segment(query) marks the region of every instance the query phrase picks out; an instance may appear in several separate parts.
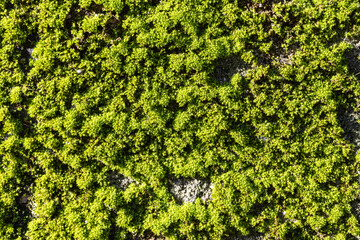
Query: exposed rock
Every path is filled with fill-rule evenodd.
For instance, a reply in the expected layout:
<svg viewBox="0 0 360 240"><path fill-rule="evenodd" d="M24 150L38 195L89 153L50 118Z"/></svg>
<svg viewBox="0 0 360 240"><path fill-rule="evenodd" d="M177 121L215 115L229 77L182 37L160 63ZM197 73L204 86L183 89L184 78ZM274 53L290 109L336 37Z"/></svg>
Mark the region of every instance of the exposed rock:
<svg viewBox="0 0 360 240"><path fill-rule="evenodd" d="M280 63L280 64L285 65L292 65L291 60L291 55L287 55L289 56L282 54L280 54L278 60Z"/></svg>
<svg viewBox="0 0 360 240"><path fill-rule="evenodd" d="M213 183L208 182L204 180L196 179L174 178L169 180L170 186L170 191L178 202L185 203L194 203L197 198L201 198L203 201L207 201L211 200L212 193L212 189L214 185Z"/></svg>
<svg viewBox="0 0 360 240"><path fill-rule="evenodd" d="M26 204L31 198L32 197L31 194L25 194L21 196L19 200L20 203L22 204Z"/></svg>
<svg viewBox="0 0 360 240"><path fill-rule="evenodd" d="M258 234L250 234L252 235L242 236L231 236L228 238L226 239L229 240L262 240L265 238L262 235Z"/></svg>
<svg viewBox="0 0 360 240"><path fill-rule="evenodd" d="M348 51L347 51L345 55L347 60L348 60L348 66L349 72L353 74L359 79L360 79L360 58L359 60L360 54L360 40L356 40L354 39L350 40L346 39L344 40L347 44L348 43L353 47Z"/></svg>
<svg viewBox="0 0 360 240"><path fill-rule="evenodd" d="M6 134L2 136L3 141L4 140L8 140L7 139L12 136L12 134L10 133L6 133Z"/></svg>
<svg viewBox="0 0 360 240"><path fill-rule="evenodd" d="M32 55L32 54L34 50L33 48L26 48L26 52L27 51L29 56L33 59L34 59Z"/></svg>
<svg viewBox="0 0 360 240"><path fill-rule="evenodd" d="M241 57L237 55L232 56L228 57L218 60L217 64L214 69L214 77L220 84L229 83L231 79L234 74L238 74L241 76L245 76L248 70L256 68L257 67L252 66L241 59ZM292 57L296 51L300 47L296 45L291 45L288 50L286 50L278 46L275 51L270 54L267 54L258 50L254 50L254 55L257 60L257 65L261 65L264 66L268 65L272 63L272 56L275 56L274 62L278 62L281 65L292 65Z"/></svg>
<svg viewBox="0 0 360 240"><path fill-rule="evenodd" d="M76 69L77 76L78 75L79 75L83 73L85 71L81 69Z"/></svg>
<svg viewBox="0 0 360 240"><path fill-rule="evenodd" d="M237 73L243 76L246 74L247 70L251 68L251 66L245 62L240 58L240 56L235 55L222 59L220 59L215 67L214 72L214 76L217 81L222 84L230 82L233 75Z"/></svg>
<svg viewBox="0 0 360 240"><path fill-rule="evenodd" d="M358 222L360 222L360 200L355 200L357 201L352 202L351 211L352 214L354 215ZM357 236L352 239L360 239L360 236Z"/></svg>
<svg viewBox="0 0 360 240"><path fill-rule="evenodd" d="M37 206L35 201L30 201L28 204L30 210L31 218L36 218L39 216L35 213L36 207Z"/></svg>
<svg viewBox="0 0 360 240"><path fill-rule="evenodd" d="M345 133L344 138L350 142L351 144L355 145L355 149L358 150L360 147L360 124L357 122L360 118L360 112L355 112L348 109L341 109L339 112L338 116L340 123L340 124L343 129Z"/></svg>
<svg viewBox="0 0 360 240"><path fill-rule="evenodd" d="M38 60L32 56L34 49L35 48L26 48L22 47L20 48L21 54L21 58L26 60L26 61L28 65L28 61L29 59Z"/></svg>
<svg viewBox="0 0 360 240"><path fill-rule="evenodd" d="M359 223L360 221L360 202L358 199L356 202L355 200L352 204L352 208L351 211L352 213L358 221Z"/></svg>
<svg viewBox="0 0 360 240"><path fill-rule="evenodd" d="M348 141L355 146L355 150L357 153L360 148L360 123L358 122L360 118L360 112L347 108L341 108L338 112L338 117L340 124L344 131L344 138ZM349 43L354 47L346 53L346 57L348 61L348 66L349 72L355 75L360 80L360 62L359 58L360 54L360 41L350 41L344 40ZM352 202L352 206L351 211L353 215L354 215L358 222L360 222L360 202L359 198ZM360 239L360 236L356 236L350 239ZM358 169L357 174L360 176L360 172ZM359 182L360 178L359 176Z"/></svg>
<svg viewBox="0 0 360 240"><path fill-rule="evenodd" d="M258 139L264 142L266 142L270 141L270 138L265 136L262 136L258 137Z"/></svg>
<svg viewBox="0 0 360 240"><path fill-rule="evenodd" d="M111 172L108 177L109 182L117 188L119 189L126 190L128 186L132 183L134 183L138 184L138 182L130 178L115 172Z"/></svg>
<svg viewBox="0 0 360 240"><path fill-rule="evenodd" d="M53 157L55 155L55 151L53 149L47 148L47 150Z"/></svg>
<svg viewBox="0 0 360 240"><path fill-rule="evenodd" d="M152 233L149 233L145 234L143 235L145 236L141 235L137 235L132 237L133 240L165 240L166 238L161 236L157 236Z"/></svg>

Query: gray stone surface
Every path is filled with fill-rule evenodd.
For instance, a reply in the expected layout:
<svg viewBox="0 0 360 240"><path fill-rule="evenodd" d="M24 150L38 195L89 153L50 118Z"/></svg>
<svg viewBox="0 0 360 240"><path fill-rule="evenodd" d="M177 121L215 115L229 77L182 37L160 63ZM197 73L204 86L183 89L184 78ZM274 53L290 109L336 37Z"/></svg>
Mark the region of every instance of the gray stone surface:
<svg viewBox="0 0 360 240"><path fill-rule="evenodd" d="M219 60L215 66L213 74L216 80L221 84L230 83L231 79L234 74L239 74L240 76L244 76L247 74L248 70L256 68L256 66L252 66L241 59L241 57L237 55L233 55ZM260 51L254 51L254 55L257 60L257 64L263 66L271 64L272 61L278 62L281 65L292 65L292 57L296 51L299 47L295 45L289 47L287 50L281 47L277 47L275 51L270 54L266 54ZM272 60L271 56L275 57Z"/></svg>
<svg viewBox="0 0 360 240"><path fill-rule="evenodd" d="M360 202L358 199L356 202L355 200L352 204L352 208L351 210L356 219L360 222Z"/></svg>
<svg viewBox="0 0 360 240"><path fill-rule="evenodd" d="M28 202L28 206L30 210L30 214L31 216L29 217L33 218L37 218L39 216L35 213L36 209L36 202L32 200L31 200Z"/></svg>
<svg viewBox="0 0 360 240"><path fill-rule="evenodd" d="M77 75L81 75L84 71L83 69L77 69L75 70L77 74Z"/></svg>
<svg viewBox="0 0 360 240"><path fill-rule="evenodd" d="M358 39L346 39L344 40L347 44L348 43L353 47L348 51L346 53L346 60L347 58L349 72L353 74L359 79L360 79L360 58L359 60L360 54L360 40Z"/></svg>
<svg viewBox="0 0 360 240"><path fill-rule="evenodd" d="M170 187L170 191L174 197L178 202L185 203L194 203L197 198L201 198L203 201L207 201L211 200L212 193L212 189L214 185L214 184L204 180L197 179L175 178L171 178L173 179L169 179Z"/></svg>
<svg viewBox="0 0 360 240"><path fill-rule="evenodd" d="M344 131L344 138L354 145L355 149L357 153L360 148L360 122L359 124L360 116L360 112L353 109L347 108L343 108L338 111L338 116L339 122ZM360 40L353 39L349 40L349 39L342 40L349 44L353 47L348 51L346 52L345 56L347 60L348 69L350 73L354 75L360 81ZM360 199L356 199L352 204L352 209L350 210L360 224ZM359 235L352 238L353 239L360 239ZM360 170L358 170L359 178L360 181Z"/></svg>
<svg viewBox="0 0 360 240"><path fill-rule="evenodd" d="M138 184L138 182L130 178L115 172L111 172L108 176L108 181L109 179L110 184L114 185L115 187L122 190L126 190L131 183L135 183Z"/></svg>
<svg viewBox="0 0 360 240"><path fill-rule="evenodd" d="M262 240L265 238L262 235L258 234L250 234L252 235L244 236L231 236L228 238L226 239L229 240Z"/></svg>
<svg viewBox="0 0 360 240"><path fill-rule="evenodd" d="M26 194L24 194L20 197L19 202L19 203L24 204L28 203L28 202L32 197L32 195L28 193Z"/></svg>
<svg viewBox="0 0 360 240"><path fill-rule="evenodd" d="M10 133L6 133L6 134L2 136L3 141L4 140L6 140L11 136L13 135Z"/></svg>
<svg viewBox="0 0 360 240"><path fill-rule="evenodd" d="M353 110L347 109L341 109L339 112L338 117L340 124L344 131L344 138L354 145L357 151L360 147L360 123L357 122L360 118L360 112L354 112Z"/></svg>
<svg viewBox="0 0 360 240"><path fill-rule="evenodd" d="M352 205L351 211L353 215L354 215L358 222L360 222L360 200L357 200L353 202ZM352 239L358 239L360 240L360 236L356 236Z"/></svg>
<svg viewBox="0 0 360 240"><path fill-rule="evenodd" d="M161 236L157 236L148 234L149 235L141 236L143 235L136 236L132 239L135 240L145 240L143 239L150 240L166 240L166 238Z"/></svg>
<svg viewBox="0 0 360 240"><path fill-rule="evenodd" d="M33 48L26 48L26 50L28 53L30 57L34 59L32 55L32 54L34 50Z"/></svg>
<svg viewBox="0 0 360 240"><path fill-rule="evenodd" d="M357 151L360 147L360 124L357 122L360 118L360 112L356 111L352 109L340 109L338 116L341 126L344 130L345 134L345 139L349 141L351 144L355 145ZM351 45L353 47L348 51L346 52L345 56L347 60L348 69L351 74L354 74L360 81L360 39L344 39L343 41Z"/></svg>
<svg viewBox="0 0 360 240"><path fill-rule="evenodd" d="M246 74L247 70L251 68L251 66L243 61L239 56L235 55L219 60L218 62L214 69L214 76L217 81L221 84L228 83L230 83L232 76L237 73L243 76Z"/></svg>
<svg viewBox="0 0 360 240"><path fill-rule="evenodd" d="M266 142L270 141L270 138L265 136L262 136L258 137L258 139L264 142Z"/></svg>
<svg viewBox="0 0 360 240"><path fill-rule="evenodd" d="M34 58L33 55L34 48L27 48L21 47L20 49L21 53L21 57L24 59L28 60L30 59L37 60L37 58Z"/></svg>

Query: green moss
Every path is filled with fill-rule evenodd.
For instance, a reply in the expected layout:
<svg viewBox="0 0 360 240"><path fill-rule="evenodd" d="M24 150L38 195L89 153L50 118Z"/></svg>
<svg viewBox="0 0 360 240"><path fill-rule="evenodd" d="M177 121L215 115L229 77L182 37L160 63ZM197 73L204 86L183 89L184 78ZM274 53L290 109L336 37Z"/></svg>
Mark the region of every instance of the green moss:
<svg viewBox="0 0 360 240"><path fill-rule="evenodd" d="M353 48L344 39L358 37L360 6L356 0L232 1L172 1L113 1L69 0L63 1L31 0L25 1L2 1L0 7L0 239L124 239L152 233L172 239L222 239L232 235L262 234L271 238L290 239L347 238L360 235L360 228L351 208L359 193L357 174L358 160L353 145L344 139L344 133L336 116L342 107L358 108L360 86L355 75L347 65L346 53ZM211 201L178 204L168 189L168 177L172 176L210 179L215 185ZM136 179L124 190L114 187L108 177L112 171ZM33 197L25 204L19 199L25 194ZM31 217L31 200L36 204L35 216ZM26 49L34 49L30 58Z"/></svg>

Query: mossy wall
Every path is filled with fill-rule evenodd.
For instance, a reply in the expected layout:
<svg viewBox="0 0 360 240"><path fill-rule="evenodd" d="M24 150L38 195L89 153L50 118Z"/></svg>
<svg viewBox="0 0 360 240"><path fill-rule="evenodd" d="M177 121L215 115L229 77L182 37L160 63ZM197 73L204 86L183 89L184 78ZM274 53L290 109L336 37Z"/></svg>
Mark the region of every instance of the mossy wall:
<svg viewBox="0 0 360 240"><path fill-rule="evenodd" d="M351 207L359 195L358 169L360 160L354 145L344 138L338 115L341 109L359 110L360 84L348 54L353 47L350 42L360 38L360 3L356 0L295 0L291 1L269 0L82 0L0 0L0 239L130 239L140 236L160 235L170 239L225 239L229 236L259 234L270 239L348 239L360 235L360 227ZM211 200L198 199L194 202L180 204L171 193L169 178L204 179L213 184ZM126 189L117 188L108 178L115 173L131 178Z"/></svg>

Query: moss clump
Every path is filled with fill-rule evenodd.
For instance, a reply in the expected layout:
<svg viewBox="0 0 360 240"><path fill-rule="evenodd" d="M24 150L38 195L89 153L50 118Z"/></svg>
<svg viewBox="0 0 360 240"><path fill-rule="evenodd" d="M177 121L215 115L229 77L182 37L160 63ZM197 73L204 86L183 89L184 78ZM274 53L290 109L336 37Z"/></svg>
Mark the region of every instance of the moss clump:
<svg viewBox="0 0 360 240"><path fill-rule="evenodd" d="M170 239L219 239L256 233L271 239L345 239L360 235L359 224L351 207L357 202L359 190L358 171L359 157L352 142L346 141L338 113L346 107L358 112L360 87L353 61L356 48L352 43L359 39L360 3L354 0L304 0L282 1L260 0L233 1L115 0L2 0L0 5L0 235L3 239L129 239L141 236L160 235ZM180 205L172 194L168 181L172 177L180 179L201 179L213 185L211 201L198 200ZM127 187L117 187L112 176L121 176Z"/></svg>

